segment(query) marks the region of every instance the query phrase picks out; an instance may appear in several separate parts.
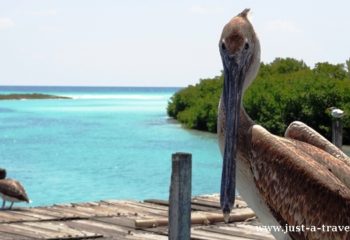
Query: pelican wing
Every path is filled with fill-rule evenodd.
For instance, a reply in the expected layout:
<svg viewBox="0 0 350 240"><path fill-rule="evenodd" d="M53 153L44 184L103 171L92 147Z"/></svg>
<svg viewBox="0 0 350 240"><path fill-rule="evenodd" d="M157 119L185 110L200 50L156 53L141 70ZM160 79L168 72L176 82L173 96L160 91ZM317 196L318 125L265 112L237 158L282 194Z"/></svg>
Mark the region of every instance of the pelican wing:
<svg viewBox="0 0 350 240"><path fill-rule="evenodd" d="M329 153L335 157L340 159L344 162L349 166L350 166L350 159L347 155L321 135L313 129L307 125L303 123L298 121L295 121L290 124L285 133L285 137L286 137L298 140L304 142L308 143L321 149Z"/></svg>
<svg viewBox="0 0 350 240"><path fill-rule="evenodd" d="M282 226L288 225L292 225L321 228L324 226L350 226L350 190L325 166L316 161L311 157L312 153L305 153L294 144L284 139L271 134L261 126L255 125L252 128L252 139L251 152L252 150L251 166L254 177L255 183L266 203L275 217ZM318 231L306 231L293 232L289 234L295 239L346 239L350 238L350 233L344 231L340 232L316 230Z"/></svg>
<svg viewBox="0 0 350 240"><path fill-rule="evenodd" d="M29 202L29 199L23 187L18 181L10 179L3 179L5 180L0 180L0 193L7 196L23 201Z"/></svg>
<svg viewBox="0 0 350 240"><path fill-rule="evenodd" d="M339 158L335 157L329 153L319 148L309 144L305 142L303 142L293 139L280 138L281 141L286 144L294 151L297 152L303 157L307 154L307 158L310 157L314 160L320 164L324 166L346 186L350 189L350 166L346 164Z"/></svg>

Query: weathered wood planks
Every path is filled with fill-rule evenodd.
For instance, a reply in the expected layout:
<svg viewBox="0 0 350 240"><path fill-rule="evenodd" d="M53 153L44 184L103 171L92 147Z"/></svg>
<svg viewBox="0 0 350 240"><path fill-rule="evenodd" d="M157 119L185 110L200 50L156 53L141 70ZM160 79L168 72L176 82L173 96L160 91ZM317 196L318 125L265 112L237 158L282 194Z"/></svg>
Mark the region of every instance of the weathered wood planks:
<svg viewBox="0 0 350 240"><path fill-rule="evenodd" d="M106 200L97 202L76 203L43 207L27 208L16 208L12 210L0 211L0 240L26 240L41 239L50 240L61 239L65 240L80 239L95 239L108 240L106 239L131 240L152 239L159 240L168 239L168 201L156 200L146 200L145 202L116 200ZM249 219L255 216L255 215L242 199L235 200L238 205L232 212L230 220L235 223L229 224L223 224L223 218L218 202L220 198L216 195L194 197L191 201L192 214L191 219L191 239L213 240L240 239L255 239L270 240L274 239L270 233L261 231L256 231L256 221L250 222Z"/></svg>

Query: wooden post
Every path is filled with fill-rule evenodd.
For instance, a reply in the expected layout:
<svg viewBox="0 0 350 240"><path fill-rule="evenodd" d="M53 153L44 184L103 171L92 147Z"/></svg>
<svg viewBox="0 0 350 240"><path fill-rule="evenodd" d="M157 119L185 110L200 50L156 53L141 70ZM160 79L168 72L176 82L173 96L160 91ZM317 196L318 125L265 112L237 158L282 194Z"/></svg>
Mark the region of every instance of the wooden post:
<svg viewBox="0 0 350 240"><path fill-rule="evenodd" d="M172 155L172 169L170 190L169 201L169 240L189 240L191 233L191 194L192 162L192 158L191 154L185 153L176 153Z"/></svg>
<svg viewBox="0 0 350 240"><path fill-rule="evenodd" d="M342 126L342 122L341 118L332 117L332 143L340 149L342 149L342 130L343 130Z"/></svg>

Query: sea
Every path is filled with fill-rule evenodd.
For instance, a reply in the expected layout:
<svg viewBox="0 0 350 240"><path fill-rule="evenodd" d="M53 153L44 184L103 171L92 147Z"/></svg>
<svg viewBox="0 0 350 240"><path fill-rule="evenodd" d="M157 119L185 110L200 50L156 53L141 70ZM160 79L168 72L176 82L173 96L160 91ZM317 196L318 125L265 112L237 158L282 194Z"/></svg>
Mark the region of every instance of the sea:
<svg viewBox="0 0 350 240"><path fill-rule="evenodd" d="M70 97L70 99L28 100L0 100L0 167L7 169L8 178L18 179L25 188L31 200L30 206L38 206L62 203L94 201L110 199L129 199L140 200L152 198L168 199L171 170L171 154L178 152L187 152L192 154L192 195L217 193L220 189L221 159L216 134L186 129L177 122L167 116L166 109L169 99L180 88L128 87L62 87L0 86L0 94L19 93L42 93Z"/></svg>

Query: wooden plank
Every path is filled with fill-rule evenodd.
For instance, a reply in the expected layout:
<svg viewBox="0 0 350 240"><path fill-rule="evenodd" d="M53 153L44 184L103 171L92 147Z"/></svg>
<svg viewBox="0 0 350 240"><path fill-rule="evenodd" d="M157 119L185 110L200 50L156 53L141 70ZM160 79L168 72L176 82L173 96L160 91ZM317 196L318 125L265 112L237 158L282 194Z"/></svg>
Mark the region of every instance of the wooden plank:
<svg viewBox="0 0 350 240"><path fill-rule="evenodd" d="M149 209L156 210L162 212L168 212L168 207L155 204L154 204L143 202L129 201L128 204L131 205L140 206L144 208Z"/></svg>
<svg viewBox="0 0 350 240"><path fill-rule="evenodd" d="M124 237L132 232L132 230L124 227L103 222L92 220L73 220L75 221L70 221L66 222L67 225L75 229L83 230L88 231L92 231L99 234L103 235L105 237L117 237L117 239L122 238L126 238Z"/></svg>
<svg viewBox="0 0 350 240"><path fill-rule="evenodd" d="M154 204L147 203L141 202L137 202L129 201L127 204L128 207L129 205L132 209L137 211L137 213L141 213L142 214L147 215L147 217L157 218L161 217L162 218L167 218L168 216L168 207L158 205Z"/></svg>
<svg viewBox="0 0 350 240"><path fill-rule="evenodd" d="M18 221L33 221L38 220L40 219L33 216L28 215L24 213L24 214L18 210L6 210L6 214L7 213L14 217L18 217L20 220Z"/></svg>
<svg viewBox="0 0 350 240"><path fill-rule="evenodd" d="M89 228L93 227L95 231L104 231L104 235L106 236L120 234L118 239L141 239L139 240L146 239L167 239L167 236L161 235L151 232L144 231L140 231L119 225L121 221L111 221L119 218L115 217L106 217L104 218L98 218L93 220L95 221L87 220L82 220L72 221L72 223L82 223L86 224ZM111 232L108 231L113 231ZM119 237L124 237L122 238Z"/></svg>
<svg viewBox="0 0 350 240"><path fill-rule="evenodd" d="M72 207L67 207L55 205L50 209L52 209L59 212L61 211L64 212L68 212L73 214L78 217L85 218L89 218L94 216L94 214L88 211L79 210Z"/></svg>
<svg viewBox="0 0 350 240"><path fill-rule="evenodd" d="M128 201L120 201L113 203L111 203L106 201L102 201L100 202L99 203L98 208L104 209L104 210L109 212L112 216L121 216L119 215L130 216L137 215L137 210L131 206L128 205Z"/></svg>
<svg viewBox="0 0 350 240"><path fill-rule="evenodd" d="M150 228L154 228L162 226L167 226L168 224L168 219L166 218L147 218L127 217L110 217L106 218L96 218L93 220L100 221L106 223L113 224L124 227L130 229L135 229L139 230L141 229L147 231L149 227Z"/></svg>
<svg viewBox="0 0 350 240"><path fill-rule="evenodd" d="M144 202L157 205L164 206L169 206L169 202L165 200L153 199L145 199ZM197 211L216 211L216 209L212 209L212 208L199 205L195 204L191 204L191 209Z"/></svg>
<svg viewBox="0 0 350 240"><path fill-rule="evenodd" d="M216 209L220 209L220 205L219 202L215 201L208 201L210 200L194 197L196 198L193 198L191 202L193 205L197 205L204 206Z"/></svg>
<svg viewBox="0 0 350 240"><path fill-rule="evenodd" d="M25 220L29 218L24 217L26 216L15 214L11 214L11 212L7 210L3 210L1 211L0 212L0 223L9 222L25 221Z"/></svg>
<svg viewBox="0 0 350 240"><path fill-rule="evenodd" d="M233 225L229 226L222 226L216 227L218 226L211 226L199 228L204 231L213 232L213 233L229 235L230 236L242 237L250 239L263 240L275 240L275 238L270 234L266 232L257 232L257 229L250 229L242 227L238 227Z"/></svg>
<svg viewBox="0 0 350 240"><path fill-rule="evenodd" d="M23 225L33 227L37 229L38 229L53 233L53 237L50 238L57 238L61 239L68 238L72 238L76 239L81 238L95 238L102 237L102 235L101 234L97 234L90 231L80 230L75 229L70 227L63 222L56 221L54 222L29 222L23 223Z"/></svg>
<svg viewBox="0 0 350 240"><path fill-rule="evenodd" d="M54 209L38 207L36 208L29 208L25 210L29 213L27 214L36 214L46 216L48 216L48 218L52 218L54 220L59 220L75 218L76 216L72 214L62 214L62 212L58 212L53 210Z"/></svg>
<svg viewBox="0 0 350 240"><path fill-rule="evenodd" d="M165 226L157 226L159 227L151 228L147 228L141 229L146 232L150 232L155 234L167 236L168 234L168 228Z"/></svg>
<svg viewBox="0 0 350 240"><path fill-rule="evenodd" d="M0 231L0 236L1 240L18 240L16 239L25 240L34 240L34 238L27 237L20 235L18 235L12 232L8 232L4 231L6 232L1 231L1 228Z"/></svg>
<svg viewBox="0 0 350 240"><path fill-rule="evenodd" d="M136 220L137 217L128 217L122 216L120 217L108 217L94 218L95 221L97 221L110 224L121 226L121 227L131 229L137 229Z"/></svg>
<svg viewBox="0 0 350 240"><path fill-rule="evenodd" d="M99 205L99 202L91 201L93 202L83 202L75 203L71 203L72 206L95 206Z"/></svg>
<svg viewBox="0 0 350 240"><path fill-rule="evenodd" d="M68 211L70 210L66 211L64 209L51 206L51 207L40 208L36 209L32 209L32 210L37 211L46 212L46 214L51 214L49 215L57 216L61 218L78 218L82 217L78 215L74 212Z"/></svg>
<svg viewBox="0 0 350 240"><path fill-rule="evenodd" d="M201 196L197 196L193 198L192 201L193 204L205 206L214 208L218 209L222 208L220 206L219 197L213 197ZM247 203L240 198L238 197L236 197L235 202L235 208L237 208L248 207Z"/></svg>
<svg viewBox="0 0 350 240"><path fill-rule="evenodd" d="M233 209L230 214L229 222L240 222L244 221L248 219L256 216L254 212L249 208L243 208L239 209ZM213 213L207 213L207 217L210 223L224 222L223 215L222 213L217 214Z"/></svg>
<svg viewBox="0 0 350 240"><path fill-rule="evenodd" d="M102 201L98 202L92 202L84 203L72 204L75 209L89 212L95 215L92 217L110 217L126 215L125 212L121 211L122 210L124 206L115 206L112 204L108 204Z"/></svg>
<svg viewBox="0 0 350 240"><path fill-rule="evenodd" d="M147 199L143 201L146 203L148 203L163 206L169 206L169 202L165 200L155 199ZM197 211L207 211L205 210L211 211L215 211L215 209L213 209L210 207L203 206L196 204L191 204L191 209Z"/></svg>
<svg viewBox="0 0 350 240"><path fill-rule="evenodd" d="M210 194L206 195L200 195L193 197L199 199L204 199L208 201L218 202L219 204L220 200L220 194ZM239 200L245 202L243 198L239 195L236 195L235 198L235 200Z"/></svg>
<svg viewBox="0 0 350 240"><path fill-rule="evenodd" d="M113 213L110 211L104 209L100 207L94 206L80 206L76 205L71 209L81 212L89 214L91 214L92 217L112 216L113 216Z"/></svg>
<svg viewBox="0 0 350 240"><path fill-rule="evenodd" d="M35 218L35 219L29 221L44 221L51 220L55 219L55 217L40 213L34 212L35 211L30 211L30 208L22 208L14 211L16 212L20 212L21 214L26 216Z"/></svg>
<svg viewBox="0 0 350 240"><path fill-rule="evenodd" d="M112 204L108 204L103 202L98 202L100 203L92 204L90 203L82 205L80 204L76 206L77 209L81 208L82 209L87 208L96 212L96 217L110 216L114 216L127 215L125 209L122 208L125 206L116 206Z"/></svg>
<svg viewBox="0 0 350 240"><path fill-rule="evenodd" d="M16 223L11 223L13 224L1 224L0 227L0 232L4 232L11 233L24 237L27 237L37 239L42 239L50 237L50 235L46 233L44 233L38 230L36 230L32 228L30 229L25 227L21 227L20 225Z"/></svg>
<svg viewBox="0 0 350 240"><path fill-rule="evenodd" d="M152 228L162 226L168 226L168 218L164 217L155 217L151 215L143 216L144 217L136 216L123 217L101 218L95 218L96 220L115 224L131 228L139 229ZM191 219L191 223L194 224L206 225L220 222L224 221L222 213L197 212L193 212ZM234 209L231 213L230 218L230 222L244 221L247 219L255 216L255 214L249 207L244 209Z"/></svg>
<svg viewBox="0 0 350 240"><path fill-rule="evenodd" d="M95 216L99 217L108 216L116 216L120 215L120 211L118 211L119 209L108 207L106 207L100 204L93 205L83 204L85 205L80 204L78 205L74 205L74 208L79 210L88 211L92 212Z"/></svg>
<svg viewBox="0 0 350 240"><path fill-rule="evenodd" d="M191 208L192 210L201 211L220 211L220 206L219 202L211 200L207 200L210 198L205 198L205 200L201 198L194 198L192 201ZM164 200L154 199L145 199L144 202L162 206L169 206L169 205L168 201ZM237 199L236 198L235 204L236 202L235 207L238 208L242 208L247 207L247 205L244 201Z"/></svg>
<svg viewBox="0 0 350 240"><path fill-rule="evenodd" d="M50 229L45 229L40 227L39 222L35 222L37 223L33 226L28 225L24 223L15 224L11 224L11 227L14 228L22 230L27 234L28 233L33 233L38 238L49 239L66 238L70 236L64 232L55 231Z"/></svg>
<svg viewBox="0 0 350 240"><path fill-rule="evenodd" d="M6 240L10 239L15 240L29 240L41 238L44 239L107 239L117 239L121 240L132 239L136 240L147 239L166 239L168 232L168 201L160 200L154 200L142 202L135 201L107 200L106 201L55 205L51 207L17 208L11 211L0 211L0 240ZM191 210L195 210L192 214L191 220L192 226L203 225L199 227L195 227L195 232L190 236L194 239L211 239L226 240L228 236L231 239L255 239L270 240L274 239L270 233L260 232L256 233L256 227L252 226L259 224L256 220L245 224L241 223L237 224L222 224L223 218L218 202L219 199L217 195L210 195L196 197L192 199ZM230 216L230 221L239 222L255 216L252 210L246 207L244 200L236 200L239 204L241 208L234 208ZM207 225L215 223L215 226L207 226ZM9 223L1 223L2 220Z"/></svg>
<svg viewBox="0 0 350 240"><path fill-rule="evenodd" d="M161 217L159 218L155 218L151 216L146 217L148 218L121 218L123 217L117 218L108 218L107 222L112 220L109 219L113 219L114 223L132 228L140 229L151 228L162 226L168 226L168 218ZM223 214L221 213L197 212L193 212L191 218L191 224L195 224L204 225L212 224L224 221ZM230 222L234 222L245 221L245 220L255 216L254 212L248 208L243 209L235 209L231 212L230 217ZM103 221L107 221L104 218Z"/></svg>
<svg viewBox="0 0 350 240"><path fill-rule="evenodd" d="M148 199L144 200L144 202L149 203L155 204L163 206L169 206L169 202L167 200L153 199Z"/></svg>
<svg viewBox="0 0 350 240"><path fill-rule="evenodd" d="M248 240L248 238L235 236L228 235L215 233L206 231L201 229L193 228L191 232L191 239L206 240Z"/></svg>
<svg viewBox="0 0 350 240"><path fill-rule="evenodd" d="M215 212L218 213L222 211L220 209L204 206L203 205L191 204L191 210L194 211L212 212Z"/></svg>
<svg viewBox="0 0 350 240"><path fill-rule="evenodd" d="M168 240L168 238L167 236L157 235L149 233L145 233L137 232L131 234L126 237L128 239L132 239L149 240Z"/></svg>
<svg viewBox="0 0 350 240"><path fill-rule="evenodd" d="M128 201L110 202L111 201L107 202L107 205L110 206L118 207L119 210L128 213L128 215L142 216L158 216L167 217L168 215L168 211L164 209L150 208L145 204L139 203L132 201ZM103 200L102 204L106 204L105 200L104 202Z"/></svg>
<svg viewBox="0 0 350 240"><path fill-rule="evenodd" d="M49 210L54 212L59 213L63 216L76 219L86 219L91 217L94 215L83 213L85 212L81 212L70 209L72 208L67 208L56 206L52 206L54 207L50 207Z"/></svg>

